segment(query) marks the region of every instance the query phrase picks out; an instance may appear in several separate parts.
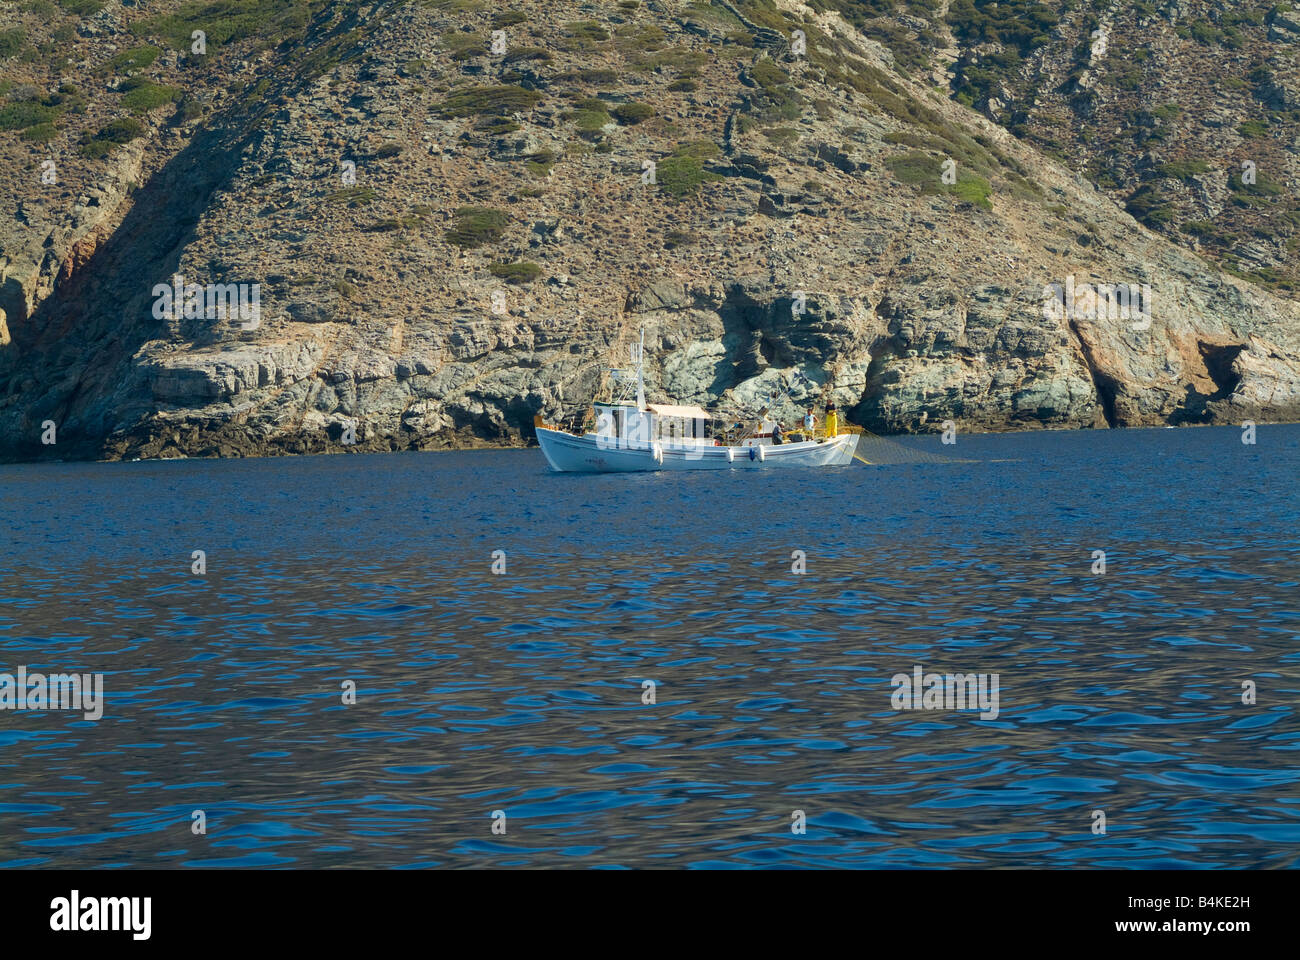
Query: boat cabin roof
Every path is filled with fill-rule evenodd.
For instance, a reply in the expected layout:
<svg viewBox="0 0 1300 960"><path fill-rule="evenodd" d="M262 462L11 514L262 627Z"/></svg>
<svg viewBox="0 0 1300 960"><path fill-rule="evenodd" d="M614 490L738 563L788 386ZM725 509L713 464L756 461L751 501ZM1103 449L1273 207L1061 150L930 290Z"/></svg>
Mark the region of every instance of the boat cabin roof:
<svg viewBox="0 0 1300 960"><path fill-rule="evenodd" d="M710 415L704 410L697 406L646 403L647 409L662 417L671 417L689 419L709 419Z"/></svg>
<svg viewBox="0 0 1300 960"><path fill-rule="evenodd" d="M711 419L711 415L701 407L696 406L650 403L646 403L646 410L662 418L673 418L706 420ZM606 408L637 409L636 402L632 400L619 400L592 403L595 408Z"/></svg>

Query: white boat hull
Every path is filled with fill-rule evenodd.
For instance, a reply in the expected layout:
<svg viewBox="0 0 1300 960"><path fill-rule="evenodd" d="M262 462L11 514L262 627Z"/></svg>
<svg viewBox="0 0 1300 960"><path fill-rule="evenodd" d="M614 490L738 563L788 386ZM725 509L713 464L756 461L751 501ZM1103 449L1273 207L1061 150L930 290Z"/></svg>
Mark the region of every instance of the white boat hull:
<svg viewBox="0 0 1300 960"><path fill-rule="evenodd" d="M540 446L551 468L559 472L628 472L670 470L749 469L795 466L801 467L842 466L851 464L858 436L845 433L827 440L755 446L711 446L694 443L683 444L661 441L649 444L598 436L594 433L578 436L538 426L536 431Z"/></svg>

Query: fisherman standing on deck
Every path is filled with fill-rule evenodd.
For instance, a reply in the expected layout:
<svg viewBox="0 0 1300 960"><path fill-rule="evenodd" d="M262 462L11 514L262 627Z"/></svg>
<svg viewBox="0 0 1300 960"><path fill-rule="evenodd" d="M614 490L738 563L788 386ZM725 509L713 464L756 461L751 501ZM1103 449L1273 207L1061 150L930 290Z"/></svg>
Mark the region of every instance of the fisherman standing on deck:
<svg viewBox="0 0 1300 960"><path fill-rule="evenodd" d="M808 439L812 439L815 431L816 419L812 408L808 408L803 423L804 428Z"/></svg>
<svg viewBox="0 0 1300 960"><path fill-rule="evenodd" d="M829 400L826 405L825 433L828 438L832 438L838 435L838 422L837 409L833 400Z"/></svg>

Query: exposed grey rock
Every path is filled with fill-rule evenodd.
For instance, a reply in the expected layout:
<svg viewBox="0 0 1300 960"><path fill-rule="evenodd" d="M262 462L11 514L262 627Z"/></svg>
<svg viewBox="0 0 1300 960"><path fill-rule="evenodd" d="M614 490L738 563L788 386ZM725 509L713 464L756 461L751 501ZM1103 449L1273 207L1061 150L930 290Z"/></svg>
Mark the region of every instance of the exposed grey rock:
<svg viewBox="0 0 1300 960"><path fill-rule="evenodd" d="M332 321L337 314L338 302L333 299L324 299L316 301L295 301L288 304L286 308L291 317L296 321L306 323L323 323Z"/></svg>

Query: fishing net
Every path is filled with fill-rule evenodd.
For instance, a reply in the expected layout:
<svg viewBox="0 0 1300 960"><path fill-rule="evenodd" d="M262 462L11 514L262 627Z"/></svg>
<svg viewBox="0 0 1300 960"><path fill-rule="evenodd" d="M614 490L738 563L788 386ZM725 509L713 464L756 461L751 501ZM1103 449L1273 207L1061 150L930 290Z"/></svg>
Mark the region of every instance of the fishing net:
<svg viewBox="0 0 1300 960"><path fill-rule="evenodd" d="M858 435L858 439L854 459L870 465L932 464L947 463L968 463L972 461L942 454L931 448L942 443L939 434L909 437L901 440L885 438L856 425L843 425L840 430Z"/></svg>

